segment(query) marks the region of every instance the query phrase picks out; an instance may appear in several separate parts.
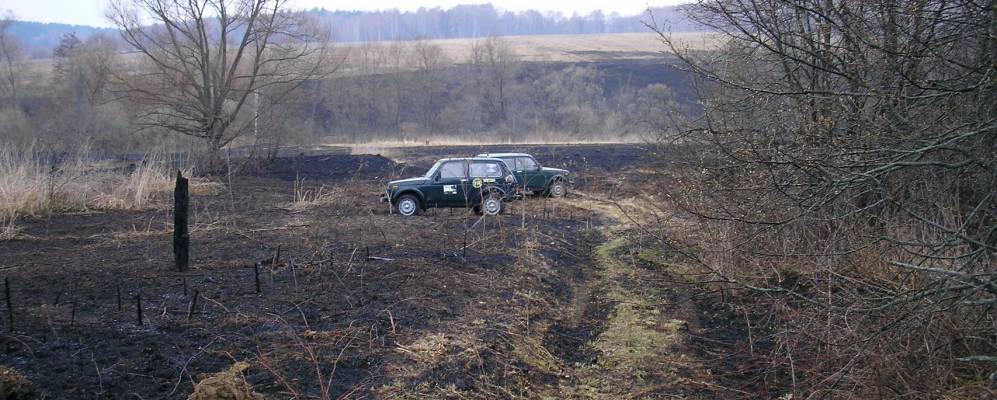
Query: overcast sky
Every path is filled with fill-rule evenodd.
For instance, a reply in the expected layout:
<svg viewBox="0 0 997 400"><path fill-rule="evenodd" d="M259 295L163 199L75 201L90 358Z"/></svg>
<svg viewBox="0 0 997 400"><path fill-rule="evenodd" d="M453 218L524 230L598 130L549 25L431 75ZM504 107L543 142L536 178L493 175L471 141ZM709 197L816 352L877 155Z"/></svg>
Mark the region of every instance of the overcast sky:
<svg viewBox="0 0 997 400"><path fill-rule="evenodd" d="M108 26L109 22L104 18L104 10L109 0L0 0L0 12L12 11L16 19L43 22L55 22L99 26ZM678 4L689 0L567 0L547 1L525 0L497 0L490 2L498 8L515 11L529 9L537 9L543 11L559 11L567 15L574 13L586 14L600 8L606 13L615 12L625 15L639 14L650 5L659 6ZM291 8L303 8L322 7L332 10L371 10L395 8L403 10L413 10L423 7L439 7L447 8L460 4L488 3L490 1L458 0L418 0L414 1L384 0L351 0L339 1L317 0L290 0Z"/></svg>

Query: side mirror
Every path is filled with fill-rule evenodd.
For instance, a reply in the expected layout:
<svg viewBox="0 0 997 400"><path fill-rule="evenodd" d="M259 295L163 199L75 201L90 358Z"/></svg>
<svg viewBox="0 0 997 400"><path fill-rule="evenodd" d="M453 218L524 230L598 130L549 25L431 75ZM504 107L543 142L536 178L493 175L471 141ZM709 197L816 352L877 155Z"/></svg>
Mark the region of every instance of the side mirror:
<svg viewBox="0 0 997 400"><path fill-rule="evenodd" d="M536 167L536 171L540 171L542 170L542 166L539 164L537 164Z"/></svg>
<svg viewBox="0 0 997 400"><path fill-rule="evenodd" d="M512 174L505 176L505 182L510 184L514 182L515 180Z"/></svg>
<svg viewBox="0 0 997 400"><path fill-rule="evenodd" d="M434 182L436 182L440 181L441 177L442 176L438 173L435 173L433 177Z"/></svg>

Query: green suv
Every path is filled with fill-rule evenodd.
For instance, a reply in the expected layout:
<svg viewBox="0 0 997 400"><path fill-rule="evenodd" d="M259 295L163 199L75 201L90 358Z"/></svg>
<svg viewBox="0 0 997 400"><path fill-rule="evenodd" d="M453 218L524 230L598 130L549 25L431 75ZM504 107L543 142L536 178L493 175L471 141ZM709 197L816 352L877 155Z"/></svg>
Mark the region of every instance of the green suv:
<svg viewBox="0 0 997 400"><path fill-rule="evenodd" d="M567 193L567 186L569 182L569 171L563 169L542 167L532 155L523 153L486 153L476 156L494 158L503 160L512 171L522 190L526 194L541 194L552 197L564 197Z"/></svg>
<svg viewBox="0 0 997 400"><path fill-rule="evenodd" d="M405 216L412 216L431 207L469 207L479 214L496 215L503 211L503 201L513 194L516 181L513 174L501 159L475 157L473 158L448 158L437 161L424 176L400 180L390 181L386 190L381 196L381 202L389 202L394 210Z"/></svg>

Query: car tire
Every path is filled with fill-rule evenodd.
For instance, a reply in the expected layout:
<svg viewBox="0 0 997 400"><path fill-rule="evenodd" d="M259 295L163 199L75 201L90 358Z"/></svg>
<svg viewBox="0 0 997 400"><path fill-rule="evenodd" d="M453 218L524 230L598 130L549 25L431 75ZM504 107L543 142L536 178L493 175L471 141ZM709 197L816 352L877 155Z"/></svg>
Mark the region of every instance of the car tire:
<svg viewBox="0 0 997 400"><path fill-rule="evenodd" d="M495 192L491 192L484 198L478 208L483 215L494 216L501 214L504 209L504 206L501 194Z"/></svg>
<svg viewBox="0 0 997 400"><path fill-rule="evenodd" d="M419 214L420 206L418 198L413 195L407 194L399 197L395 204L395 208L398 213L404 216L414 216Z"/></svg>
<svg viewBox="0 0 997 400"><path fill-rule="evenodd" d="M554 180L550 185L547 190L547 196L557 198L563 197L567 194L567 190L566 186L564 182L560 180Z"/></svg>

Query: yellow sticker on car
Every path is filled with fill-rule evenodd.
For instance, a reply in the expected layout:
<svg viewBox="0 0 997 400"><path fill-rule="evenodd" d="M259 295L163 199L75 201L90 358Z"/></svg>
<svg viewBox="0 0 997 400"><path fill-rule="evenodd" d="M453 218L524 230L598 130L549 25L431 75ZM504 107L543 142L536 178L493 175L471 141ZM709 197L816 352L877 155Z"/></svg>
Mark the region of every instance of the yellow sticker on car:
<svg viewBox="0 0 997 400"><path fill-rule="evenodd" d="M475 178L472 182L472 186L475 188L481 188L483 183L481 179L479 178Z"/></svg>

